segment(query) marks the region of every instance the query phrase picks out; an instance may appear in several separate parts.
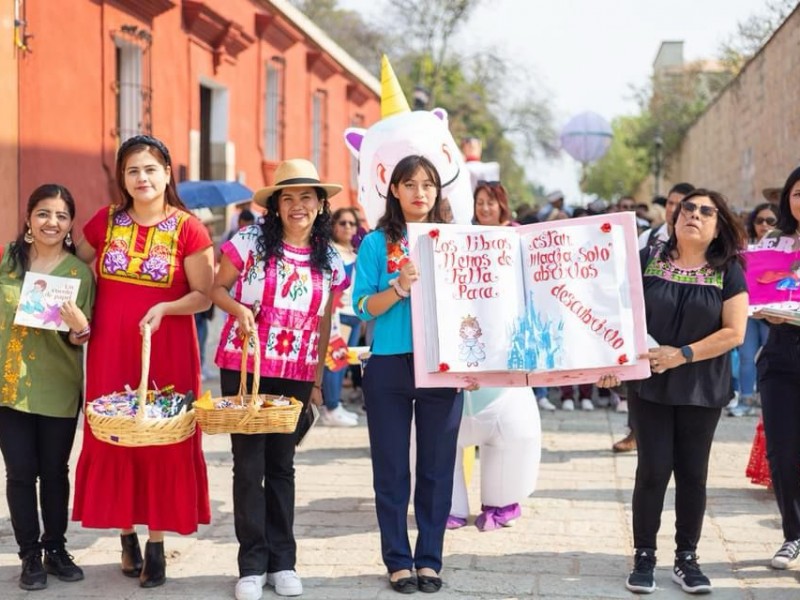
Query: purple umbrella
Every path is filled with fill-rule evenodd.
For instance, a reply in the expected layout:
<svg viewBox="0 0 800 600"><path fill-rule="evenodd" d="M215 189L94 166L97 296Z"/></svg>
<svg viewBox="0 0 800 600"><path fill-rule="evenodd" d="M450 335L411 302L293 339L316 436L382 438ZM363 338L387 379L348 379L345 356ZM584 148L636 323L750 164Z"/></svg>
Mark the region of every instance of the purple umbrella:
<svg viewBox="0 0 800 600"><path fill-rule="evenodd" d="M609 148L613 135L609 123L601 116L593 112L585 112L572 117L562 130L560 138L563 149L572 157L585 165L601 158Z"/></svg>

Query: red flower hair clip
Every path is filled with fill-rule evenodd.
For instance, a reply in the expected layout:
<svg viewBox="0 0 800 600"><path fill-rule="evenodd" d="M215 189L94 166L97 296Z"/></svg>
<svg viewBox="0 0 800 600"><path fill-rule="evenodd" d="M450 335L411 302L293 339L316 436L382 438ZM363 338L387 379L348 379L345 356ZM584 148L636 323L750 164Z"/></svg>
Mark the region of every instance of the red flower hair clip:
<svg viewBox="0 0 800 600"><path fill-rule="evenodd" d="M612 227L610 223L607 222L602 224L600 228L603 233L608 233L610 232Z"/></svg>
<svg viewBox="0 0 800 600"><path fill-rule="evenodd" d="M450 366L447 363L441 362L438 367L438 371L441 373L447 372L450 370Z"/></svg>

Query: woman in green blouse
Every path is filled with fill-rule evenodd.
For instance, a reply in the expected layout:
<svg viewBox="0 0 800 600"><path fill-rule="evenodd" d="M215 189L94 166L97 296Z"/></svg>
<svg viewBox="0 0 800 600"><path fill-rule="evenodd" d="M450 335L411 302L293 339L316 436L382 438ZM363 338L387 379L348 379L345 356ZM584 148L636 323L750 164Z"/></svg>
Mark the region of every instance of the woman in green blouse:
<svg viewBox="0 0 800 600"><path fill-rule="evenodd" d="M83 384L83 345L90 337L89 319L94 299L94 281L90 269L75 256L71 233L75 215L75 203L68 189L56 184L45 184L33 191L28 202L24 229L14 241L0 249L0 363L3 369L3 381L0 390L0 445L6 468L7 497L12 524L22 563L19 586L27 591L47 587L47 573L65 581L83 580L83 573L65 549L69 494L68 463L74 437ZM65 324L70 331L14 325L24 280L38 275L69 278L80 281L77 299L59 306L45 295L34 310L42 310L36 316L42 324ZM39 478L39 496L44 530L40 537L36 483ZM47 283L45 276L36 281L40 289ZM31 312L30 304L23 301L24 309Z"/></svg>

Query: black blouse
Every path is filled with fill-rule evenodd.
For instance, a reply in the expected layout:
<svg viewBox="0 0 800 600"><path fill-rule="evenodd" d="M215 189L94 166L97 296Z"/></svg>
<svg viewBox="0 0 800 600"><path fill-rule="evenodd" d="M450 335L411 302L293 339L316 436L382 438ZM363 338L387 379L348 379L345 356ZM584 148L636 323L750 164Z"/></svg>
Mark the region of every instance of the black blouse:
<svg viewBox="0 0 800 600"><path fill-rule="evenodd" d="M651 249L645 249L641 252L647 331L660 344L678 348L699 341L722 328L722 314L723 302L747 290L744 272L739 263L733 263L723 271L717 271L707 266L692 270L680 269L669 260L662 257L660 251L651 257ZM682 365L639 382L638 389L640 398L661 404L724 407L733 396L731 380L731 365L730 352L717 357Z"/></svg>

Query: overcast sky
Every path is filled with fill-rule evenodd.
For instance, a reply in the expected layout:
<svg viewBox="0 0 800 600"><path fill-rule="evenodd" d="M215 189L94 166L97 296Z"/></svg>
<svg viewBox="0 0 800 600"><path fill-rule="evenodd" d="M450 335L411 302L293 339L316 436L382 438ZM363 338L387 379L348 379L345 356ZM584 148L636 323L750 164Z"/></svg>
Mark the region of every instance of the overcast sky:
<svg viewBox="0 0 800 600"><path fill-rule="evenodd" d="M573 115L588 110L596 112L608 119L625 114L637 114L637 108L631 97L631 85L639 87L647 83L661 41L684 40L684 56L687 61L716 56L720 44L736 30L736 23L755 13L763 13L767 0L484 0L457 41L459 51L468 51L468 46L500 48L533 70L541 88L549 91L558 129ZM526 165L529 176L549 189L561 188L571 201L579 201L578 164L566 156L560 160ZM379 10L392 0L339 0L339 6L361 11L368 17L376 18Z"/></svg>

